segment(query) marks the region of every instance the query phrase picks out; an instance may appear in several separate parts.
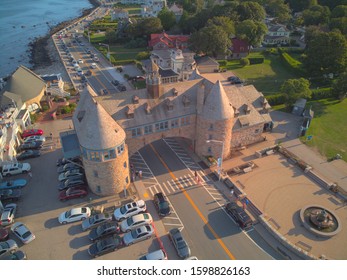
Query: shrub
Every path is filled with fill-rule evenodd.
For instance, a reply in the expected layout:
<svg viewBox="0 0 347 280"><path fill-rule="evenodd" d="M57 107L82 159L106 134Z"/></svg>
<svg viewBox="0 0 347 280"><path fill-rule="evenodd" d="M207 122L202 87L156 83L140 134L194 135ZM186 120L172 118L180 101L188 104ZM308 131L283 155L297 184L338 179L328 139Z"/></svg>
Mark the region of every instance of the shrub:
<svg viewBox="0 0 347 280"><path fill-rule="evenodd" d="M33 114L31 113L30 115L31 123L35 123L37 121L38 117L38 115L37 114Z"/></svg>
<svg viewBox="0 0 347 280"><path fill-rule="evenodd" d="M283 50L280 54L282 60L288 69L290 71L294 74L304 76L304 71L302 67L302 63L291 56L291 55L284 51Z"/></svg>
<svg viewBox="0 0 347 280"><path fill-rule="evenodd" d="M249 58L249 61L250 65L259 64L260 64L264 63L264 59L265 61L264 57L253 57Z"/></svg>
<svg viewBox="0 0 347 280"><path fill-rule="evenodd" d="M240 61L240 65L244 67L245 66L251 65L250 64L250 60L247 58L241 58Z"/></svg>
<svg viewBox="0 0 347 280"><path fill-rule="evenodd" d="M118 66L116 65L134 64L135 62L135 60L131 59L127 60L119 60L114 63L114 65Z"/></svg>
<svg viewBox="0 0 347 280"><path fill-rule="evenodd" d="M139 52L136 57L137 60L144 60L149 58L151 54L149 53L151 52L147 52L145 51L143 52Z"/></svg>
<svg viewBox="0 0 347 280"><path fill-rule="evenodd" d="M42 107L42 111L44 111L44 112L48 110L49 108L49 106L47 105L43 105Z"/></svg>
<svg viewBox="0 0 347 280"><path fill-rule="evenodd" d="M128 74L124 74L124 78L128 80L129 80L130 76Z"/></svg>
<svg viewBox="0 0 347 280"><path fill-rule="evenodd" d="M272 95L266 96L266 97L268 101L271 106L284 104L286 99L285 100L285 95L283 94L274 94L276 95Z"/></svg>
<svg viewBox="0 0 347 280"><path fill-rule="evenodd" d="M313 89L312 91L312 95L311 100L315 100L324 99L328 98L335 97L334 93L331 87L327 88Z"/></svg>
<svg viewBox="0 0 347 280"><path fill-rule="evenodd" d="M220 66L226 66L227 65L227 61L225 60L221 60L219 61L218 61Z"/></svg>

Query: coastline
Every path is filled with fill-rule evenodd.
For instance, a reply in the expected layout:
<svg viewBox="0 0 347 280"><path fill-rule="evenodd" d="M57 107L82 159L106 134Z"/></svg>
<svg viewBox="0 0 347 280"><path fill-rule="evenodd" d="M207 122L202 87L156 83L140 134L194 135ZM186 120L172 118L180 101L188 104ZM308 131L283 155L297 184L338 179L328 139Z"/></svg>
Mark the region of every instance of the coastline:
<svg viewBox="0 0 347 280"><path fill-rule="evenodd" d="M51 66L55 61L51 58L51 54L48 48L48 43L52 35L81 18L85 17L98 7L101 4L96 0L88 0L94 6L88 9L81 9L81 15L75 18L70 20L64 21L53 27L49 30L47 34L41 37L36 38L31 42L29 44L30 62L32 65L31 70L35 71L35 70Z"/></svg>

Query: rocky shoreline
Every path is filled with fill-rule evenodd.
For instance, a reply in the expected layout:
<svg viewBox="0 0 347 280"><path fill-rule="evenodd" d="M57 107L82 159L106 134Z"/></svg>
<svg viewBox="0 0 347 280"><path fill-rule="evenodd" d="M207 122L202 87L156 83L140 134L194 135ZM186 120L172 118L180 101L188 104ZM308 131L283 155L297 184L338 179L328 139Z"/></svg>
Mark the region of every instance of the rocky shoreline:
<svg viewBox="0 0 347 280"><path fill-rule="evenodd" d="M50 29L50 31L45 36L37 38L29 44L30 60L31 65L32 63L32 70L36 71L36 70L51 66L55 62L55 59L52 59L52 53L51 55L52 48L49 47L49 40L51 40L51 36L55 33L76 21L81 18L91 13L94 9L100 5L97 0L88 0L94 6L91 8L82 10L82 14L76 18L71 20L65 21Z"/></svg>

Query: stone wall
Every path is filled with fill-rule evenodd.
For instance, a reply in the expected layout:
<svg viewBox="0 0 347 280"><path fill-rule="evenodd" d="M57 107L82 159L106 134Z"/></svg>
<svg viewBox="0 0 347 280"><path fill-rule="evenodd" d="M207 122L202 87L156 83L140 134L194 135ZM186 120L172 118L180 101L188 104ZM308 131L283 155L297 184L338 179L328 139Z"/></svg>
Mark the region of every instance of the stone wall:
<svg viewBox="0 0 347 280"><path fill-rule="evenodd" d="M233 131L232 139L231 144L231 148L233 149L252 144L258 142L262 140L262 135L264 123L260 123L252 126L243 128L236 130Z"/></svg>
<svg viewBox="0 0 347 280"><path fill-rule="evenodd" d="M196 148L195 152L200 156L211 155L216 158L220 157L222 148L222 143L214 142L207 143L206 140L213 140L220 141L224 142L223 158L229 157L231 149L232 129L233 120L231 118L230 120L214 121L206 120L199 116L197 119ZM211 152L208 151L208 147L211 147ZM214 127L211 130L211 125Z"/></svg>
<svg viewBox="0 0 347 280"><path fill-rule="evenodd" d="M88 183L91 191L96 194L102 196L114 195L119 193L123 191L130 183L129 167L128 156L128 148L125 144L125 149L123 153L114 159L102 162L90 161L83 158L83 162ZM98 186L100 186L100 190L98 190Z"/></svg>

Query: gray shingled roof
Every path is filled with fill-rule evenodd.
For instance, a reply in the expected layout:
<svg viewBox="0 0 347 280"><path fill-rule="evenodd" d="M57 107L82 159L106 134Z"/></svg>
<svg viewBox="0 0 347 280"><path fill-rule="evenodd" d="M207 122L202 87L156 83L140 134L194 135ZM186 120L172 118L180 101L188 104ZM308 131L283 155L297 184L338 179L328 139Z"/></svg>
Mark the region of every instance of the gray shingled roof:
<svg viewBox="0 0 347 280"><path fill-rule="evenodd" d="M23 103L21 97L17 94L11 93L13 92L5 91L0 96L0 106L1 108L6 107L11 104L12 106L12 99L16 104L17 108L19 109L22 107Z"/></svg>
<svg viewBox="0 0 347 280"><path fill-rule="evenodd" d="M205 119L214 120L223 120L230 119L234 117L234 111L230 103L222 85L219 79L213 86L209 94L207 94L202 111L202 115Z"/></svg>
<svg viewBox="0 0 347 280"><path fill-rule="evenodd" d="M6 85L4 89L7 91L14 93L20 96L23 102L30 100L38 96L45 87L46 85L45 81L33 72L27 68L23 66L19 66L17 70L13 73Z"/></svg>
<svg viewBox="0 0 347 280"><path fill-rule="evenodd" d="M73 116L74 127L78 136L80 145L86 148L94 150L100 149L101 150L115 147L123 143L126 137L124 130L119 125L105 110L95 99L94 93L90 87L82 92L80 102L79 100L78 106Z"/></svg>

